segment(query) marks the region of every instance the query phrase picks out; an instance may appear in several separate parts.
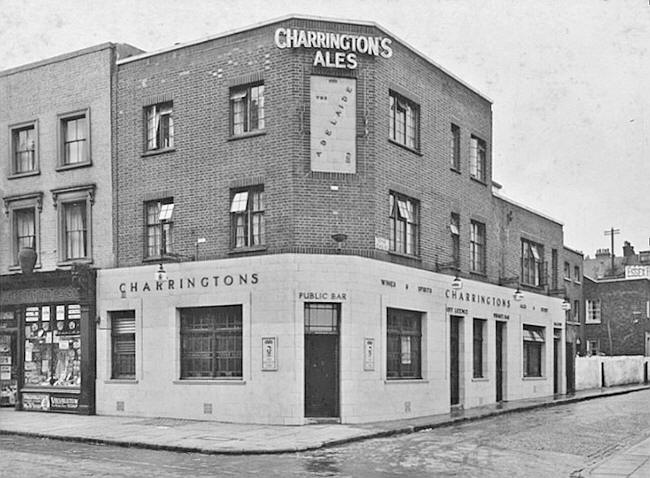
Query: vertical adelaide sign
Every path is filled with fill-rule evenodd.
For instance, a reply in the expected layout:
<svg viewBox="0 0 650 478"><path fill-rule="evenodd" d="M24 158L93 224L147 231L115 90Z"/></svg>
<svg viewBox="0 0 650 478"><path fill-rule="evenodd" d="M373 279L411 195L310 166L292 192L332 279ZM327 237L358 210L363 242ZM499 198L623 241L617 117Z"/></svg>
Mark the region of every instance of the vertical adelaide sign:
<svg viewBox="0 0 650 478"><path fill-rule="evenodd" d="M349 78L339 78L320 76L312 76L310 88L311 94L310 106L311 114L311 171L317 171L351 173L356 173L356 80Z"/></svg>

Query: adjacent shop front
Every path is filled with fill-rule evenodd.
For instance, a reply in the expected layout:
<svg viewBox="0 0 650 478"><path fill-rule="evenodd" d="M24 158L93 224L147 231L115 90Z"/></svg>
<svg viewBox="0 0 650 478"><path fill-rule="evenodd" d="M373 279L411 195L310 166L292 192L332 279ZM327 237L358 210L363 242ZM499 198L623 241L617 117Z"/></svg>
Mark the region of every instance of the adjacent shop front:
<svg viewBox="0 0 650 478"><path fill-rule="evenodd" d="M0 276L2 292L0 322L0 361L4 364L0 370L2 381L2 403L27 411L58 412L88 414L94 413L95 325L95 272L86 266L76 266L71 269Z"/></svg>

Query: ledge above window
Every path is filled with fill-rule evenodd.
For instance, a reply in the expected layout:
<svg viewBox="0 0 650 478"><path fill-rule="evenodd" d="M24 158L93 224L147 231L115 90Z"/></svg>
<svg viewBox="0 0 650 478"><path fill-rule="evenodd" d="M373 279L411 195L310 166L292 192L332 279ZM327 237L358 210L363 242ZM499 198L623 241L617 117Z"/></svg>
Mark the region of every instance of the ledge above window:
<svg viewBox="0 0 650 478"><path fill-rule="evenodd" d="M419 150L410 147L401 143L390 138L388 138L388 142L402 148L415 154L419 156L423 156L423 153Z"/></svg>
<svg viewBox="0 0 650 478"><path fill-rule="evenodd" d="M18 173L10 174L7 179L11 180L16 179L33 176L40 175L40 170L35 170L33 171Z"/></svg>
<svg viewBox="0 0 650 478"><path fill-rule="evenodd" d="M141 154L141 157L146 157L159 155L176 151L176 148L164 148L162 149L161 149L145 151Z"/></svg>
<svg viewBox="0 0 650 478"><path fill-rule="evenodd" d="M267 134L266 130L254 130L256 131L247 132L235 135L232 135L227 138L227 141L232 141L253 137L266 135Z"/></svg>

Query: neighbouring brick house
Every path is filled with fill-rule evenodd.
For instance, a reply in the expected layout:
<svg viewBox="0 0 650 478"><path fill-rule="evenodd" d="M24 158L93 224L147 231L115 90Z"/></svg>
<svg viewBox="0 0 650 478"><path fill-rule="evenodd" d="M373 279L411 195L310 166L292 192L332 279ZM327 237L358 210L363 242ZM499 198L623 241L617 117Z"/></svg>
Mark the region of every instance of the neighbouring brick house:
<svg viewBox="0 0 650 478"><path fill-rule="evenodd" d="M117 150L113 181L116 267L98 273L97 412L291 424L323 419L352 423L448 412L452 408L565 392L565 327L561 296L548 283L562 257L562 225L493 192L491 100L374 23L290 17L118 61L115 119Z"/></svg>
<svg viewBox="0 0 650 478"><path fill-rule="evenodd" d="M112 178L112 111L117 58L138 51L132 47L108 43L0 72L0 141L3 153L0 157L0 189L4 210L0 220L0 405L15 405L18 409L93 413L95 402L95 268L113 267ZM34 273L22 272L27 263L31 263Z"/></svg>
<svg viewBox="0 0 650 478"><path fill-rule="evenodd" d="M650 251L642 251L637 254L630 242L624 242L622 257L614 257L614 269L612 270L612 259L609 250L599 250L594 259L586 258L584 268L585 278L584 282L585 316L583 338L585 354L628 355L650 355Z"/></svg>

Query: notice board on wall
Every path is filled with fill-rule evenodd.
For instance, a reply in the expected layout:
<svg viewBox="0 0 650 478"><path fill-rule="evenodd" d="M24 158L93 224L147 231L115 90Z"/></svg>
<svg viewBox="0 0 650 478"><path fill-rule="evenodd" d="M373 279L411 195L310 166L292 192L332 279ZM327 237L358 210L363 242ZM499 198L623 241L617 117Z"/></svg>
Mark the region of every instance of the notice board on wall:
<svg viewBox="0 0 650 478"><path fill-rule="evenodd" d="M327 172L356 173L356 80L351 78L344 78L321 76L312 76L310 88L311 171Z"/></svg>

